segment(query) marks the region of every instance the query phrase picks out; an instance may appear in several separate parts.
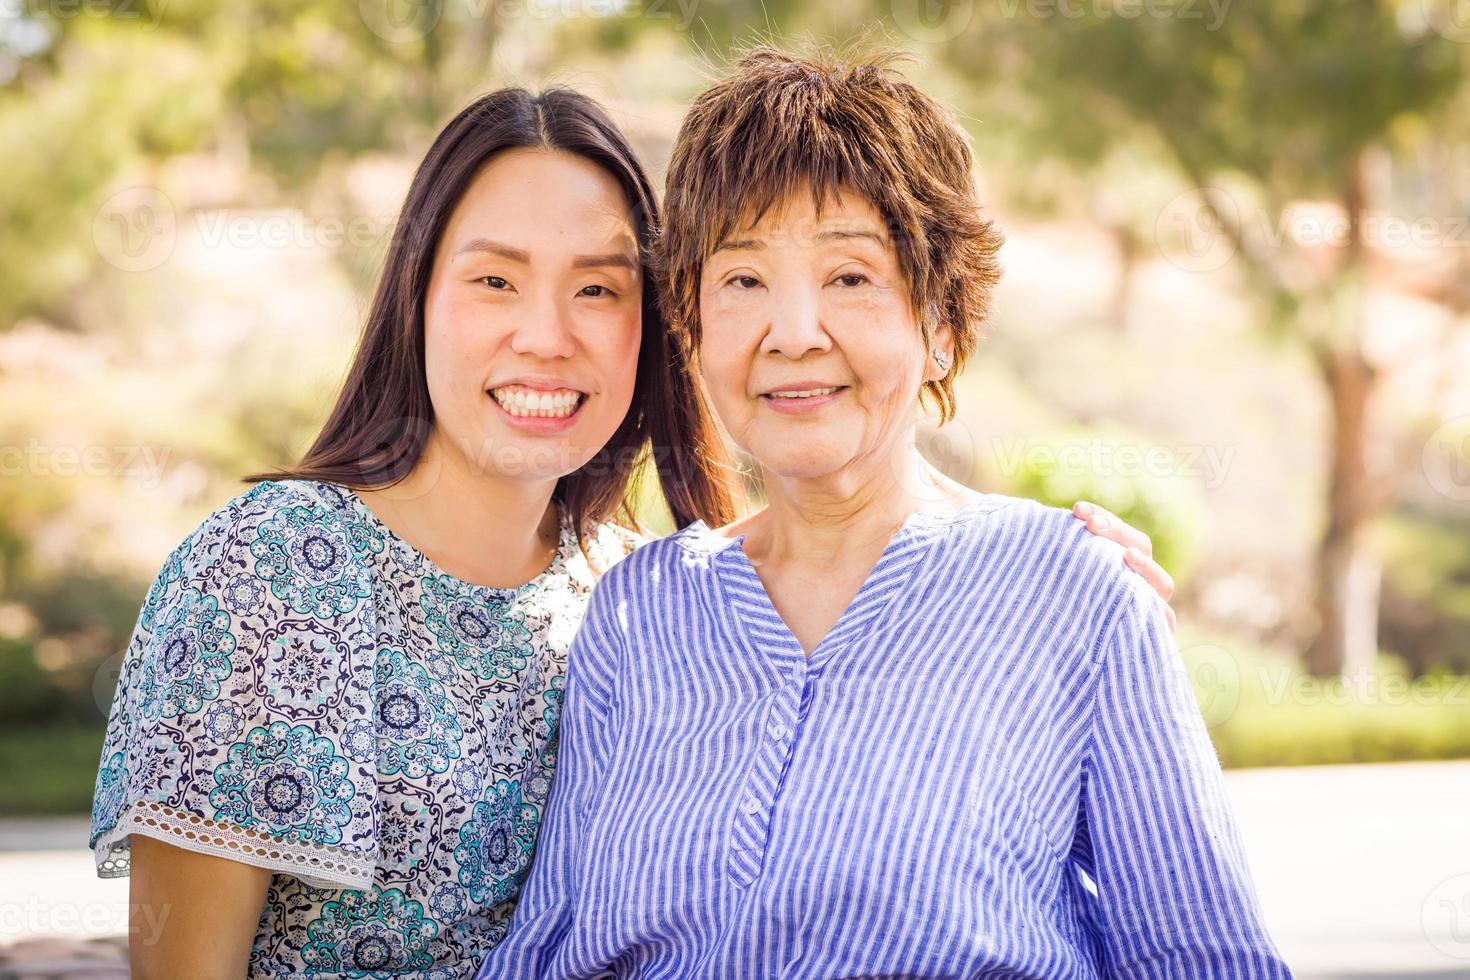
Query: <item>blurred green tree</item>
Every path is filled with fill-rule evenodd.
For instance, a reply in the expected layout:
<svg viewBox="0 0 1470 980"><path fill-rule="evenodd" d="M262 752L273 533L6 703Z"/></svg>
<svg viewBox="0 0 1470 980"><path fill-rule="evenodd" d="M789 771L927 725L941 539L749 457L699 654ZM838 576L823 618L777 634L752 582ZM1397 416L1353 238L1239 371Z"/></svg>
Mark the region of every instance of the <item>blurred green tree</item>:
<svg viewBox="0 0 1470 980"><path fill-rule="evenodd" d="M1465 96L1470 36L1458 36L1447 5L1383 0L1284 0L1263 5L1161 0L1139 3L1003 0L994 4L930 3L926 29L943 39L938 50L951 68L979 84L988 121L1026 128L1035 150L1095 175L1118 149L1148 148L1174 171L1185 192L1149 216L1160 248L1183 267L1207 273L1231 261L1241 270L1264 327L1275 336L1307 347L1324 383L1333 422L1325 522L1317 553L1317 635L1306 651L1306 666L1318 676L1371 668L1376 652L1379 572L1364 531L1392 500L1391 476L1370 462L1370 405L1379 370L1365 349L1365 287L1374 269L1375 218L1394 212L1381 182L1369 179L1372 160L1453 126L1463 140L1466 119L1452 110ZM1457 266L1420 290L1439 301L1464 307L1468 299L1464 248ZM1433 219L1445 244L1466 201L1462 189L1456 198L1410 202ZM1303 201L1326 205L1325 249L1302 233L1291 208Z"/></svg>

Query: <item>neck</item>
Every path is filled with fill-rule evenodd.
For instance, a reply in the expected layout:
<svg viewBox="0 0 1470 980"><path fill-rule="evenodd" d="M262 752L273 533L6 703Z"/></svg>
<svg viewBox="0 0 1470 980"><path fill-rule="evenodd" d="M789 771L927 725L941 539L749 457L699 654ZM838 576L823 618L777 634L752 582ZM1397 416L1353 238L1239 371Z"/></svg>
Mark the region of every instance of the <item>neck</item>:
<svg viewBox="0 0 1470 980"><path fill-rule="evenodd" d="M840 560L845 555L884 546L910 515L921 510L958 508L967 490L945 477L924 460L910 439L879 463L848 468L816 479L787 478L766 473L767 507L752 517L749 533L755 553L772 560L798 559L802 562L825 563Z"/></svg>
<svg viewBox="0 0 1470 980"><path fill-rule="evenodd" d="M400 536L451 574L475 583L499 587L516 587L538 574L550 560L558 539L557 511L551 499L556 479L535 481L510 479L475 465L436 429L411 474L395 486L362 493L378 515Z"/></svg>

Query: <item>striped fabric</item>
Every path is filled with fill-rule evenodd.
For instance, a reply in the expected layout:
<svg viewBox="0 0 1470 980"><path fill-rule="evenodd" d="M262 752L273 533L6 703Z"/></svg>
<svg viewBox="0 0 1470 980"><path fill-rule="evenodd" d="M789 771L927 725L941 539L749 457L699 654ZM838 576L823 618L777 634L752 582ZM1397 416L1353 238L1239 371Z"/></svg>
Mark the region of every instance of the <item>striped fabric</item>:
<svg viewBox="0 0 1470 980"><path fill-rule="evenodd" d="M1157 597L1123 564L1119 546L1092 536L1067 512L1000 495L984 495L953 515L916 514L898 531L841 620L808 657L778 616L740 544L699 524L638 550L603 577L571 652L558 768L536 857L508 936L486 959L480 977L821 978L1278 978L1291 976L1265 931L1214 753Z"/></svg>

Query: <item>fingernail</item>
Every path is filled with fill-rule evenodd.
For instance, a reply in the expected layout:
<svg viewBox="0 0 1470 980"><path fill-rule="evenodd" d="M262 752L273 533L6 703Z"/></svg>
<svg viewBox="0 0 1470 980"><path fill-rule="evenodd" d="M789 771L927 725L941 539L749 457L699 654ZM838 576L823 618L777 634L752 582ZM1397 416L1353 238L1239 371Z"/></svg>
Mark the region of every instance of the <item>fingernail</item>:
<svg viewBox="0 0 1470 980"><path fill-rule="evenodd" d="M1083 518L1087 518L1093 513L1094 507L1090 503L1084 502L1079 502L1074 505L1074 515Z"/></svg>

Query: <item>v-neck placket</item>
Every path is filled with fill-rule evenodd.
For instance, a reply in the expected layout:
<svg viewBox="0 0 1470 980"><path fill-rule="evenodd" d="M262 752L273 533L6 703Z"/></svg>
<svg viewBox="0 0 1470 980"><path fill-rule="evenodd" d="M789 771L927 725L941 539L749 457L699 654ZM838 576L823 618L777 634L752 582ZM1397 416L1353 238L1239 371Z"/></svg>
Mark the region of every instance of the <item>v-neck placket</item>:
<svg viewBox="0 0 1470 980"><path fill-rule="evenodd" d="M743 549L745 535L710 542L707 525L690 528L706 535L704 542L716 565L718 583L750 655L773 666L776 680L754 757L736 798L727 871L738 888L747 886L758 877L764 864L772 821L815 694L815 686L829 662L854 641L881 626L887 611L914 575L928 549L944 529L960 519L972 506L968 502L958 511L950 514L914 513L896 531L851 602L808 656L776 609L756 569Z"/></svg>

